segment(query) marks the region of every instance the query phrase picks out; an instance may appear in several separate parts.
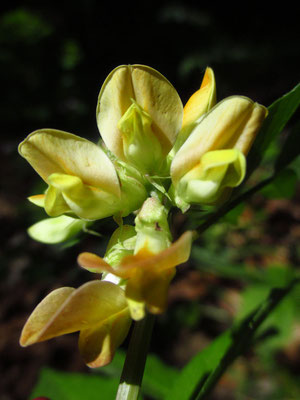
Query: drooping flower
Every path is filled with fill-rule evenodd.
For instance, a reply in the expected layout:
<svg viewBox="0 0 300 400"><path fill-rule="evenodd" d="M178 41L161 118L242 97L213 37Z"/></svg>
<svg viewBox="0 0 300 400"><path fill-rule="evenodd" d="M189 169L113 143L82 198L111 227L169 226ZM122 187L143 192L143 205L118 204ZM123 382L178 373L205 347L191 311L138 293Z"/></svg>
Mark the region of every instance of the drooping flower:
<svg viewBox="0 0 300 400"><path fill-rule="evenodd" d="M131 324L131 320L124 292L120 287L110 282L95 280L87 283L76 289L69 287L64 287L54 290L41 301L29 317L22 331L20 343L23 347L48 340L55 337L79 331L79 349L82 356L87 365L91 367L99 367L108 364L112 359L116 349L123 341L126 337Z"/></svg>
<svg viewBox="0 0 300 400"><path fill-rule="evenodd" d="M111 152L122 161L130 163L143 173L156 174L160 173L167 155L174 144L182 123L183 108L179 95L167 79L154 69L141 65L122 65L115 69L109 74L100 91L97 109L97 120L100 133L106 145Z"/></svg>
<svg viewBox="0 0 300 400"><path fill-rule="evenodd" d="M162 313L166 308L168 287L176 271L176 266L187 261L190 253L192 238L192 232L189 231L183 234L178 240L171 244L171 237L167 221L167 215L165 209L156 198L147 198L136 219L136 236L134 250L131 250L131 254L123 256L119 262L113 266L109 264L107 258L102 258L97 255L90 253L81 253L78 258L79 265L92 272L99 273L105 272L118 277L122 279L125 287L125 296L127 300L132 318L135 320L139 320L143 318L145 314L145 307L153 314Z"/></svg>
<svg viewBox="0 0 300 400"><path fill-rule="evenodd" d="M239 96L232 96L221 101L200 119L185 142L176 153L171 165L171 172L172 184L170 192L176 204L184 211L192 204L216 204L222 200L227 199L229 191L241 183L245 176L246 168L246 156L267 114L267 110L264 106L260 105L245 97Z"/></svg>
<svg viewBox="0 0 300 400"><path fill-rule="evenodd" d="M19 146L19 152L31 165L49 186L44 195L33 196L29 198L33 203L44 207L48 215L54 217L64 214L75 215L83 219L92 220L103 218L118 213L124 216L137 209L147 196L146 188L136 177L124 176L124 172L119 175L114 164L100 147L89 141L72 134L56 130L45 129L32 132Z"/></svg>

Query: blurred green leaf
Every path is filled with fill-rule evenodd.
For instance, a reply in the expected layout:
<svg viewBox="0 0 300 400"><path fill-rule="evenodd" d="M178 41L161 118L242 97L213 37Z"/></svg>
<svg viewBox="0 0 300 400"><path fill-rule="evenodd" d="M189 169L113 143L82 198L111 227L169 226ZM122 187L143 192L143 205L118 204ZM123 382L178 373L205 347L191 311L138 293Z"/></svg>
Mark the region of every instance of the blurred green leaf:
<svg viewBox="0 0 300 400"><path fill-rule="evenodd" d="M299 140L300 130L300 121L298 121L285 141L283 145L280 153L276 161L275 166L275 171L280 171L287 167L292 162L299 156L300 152Z"/></svg>
<svg viewBox="0 0 300 400"><path fill-rule="evenodd" d="M159 358L152 354L149 354L147 358L145 370L142 387L142 392L156 399L164 399L169 391L169 387L177 380L179 375L179 371L174 368L167 365L162 362Z"/></svg>
<svg viewBox="0 0 300 400"><path fill-rule="evenodd" d="M227 331L216 339L207 347L195 356L184 368L174 386L170 390L165 400L190 400L195 398L194 395L195 391L203 384L205 380L212 370L214 370L220 362L225 351L230 345L232 340L230 331Z"/></svg>
<svg viewBox="0 0 300 400"><path fill-rule="evenodd" d="M48 368L44 368L41 372L37 384L32 393L30 399L40 396L45 396L55 400L98 400L100 394L102 399L113 399L116 393L119 381L118 379L110 378L103 376L92 374L69 373L58 371Z"/></svg>
<svg viewBox="0 0 300 400"><path fill-rule="evenodd" d="M0 42L18 42L25 43L31 45L35 44L45 37L49 36L52 32L52 27L42 18L37 14L22 8L17 8L6 13L1 17L0 22Z"/></svg>
<svg viewBox="0 0 300 400"><path fill-rule="evenodd" d="M227 249L222 250L222 252L215 251L199 246L195 245L192 249L191 257L194 261L196 268L202 271L215 274L219 277L237 280L250 284L256 284L260 283L268 286L268 290L272 287L282 287L288 285L292 280L297 278L300 276L296 269L288 265L280 266L269 266L266 268L256 268L250 265L232 262L230 258L230 254ZM242 250L245 257L247 249L251 254L259 252L262 254L268 254L273 250L270 248L261 247L256 250L252 247Z"/></svg>
<svg viewBox="0 0 300 400"><path fill-rule="evenodd" d="M279 173L275 176L273 180L261 190L261 193L268 198L274 199L287 198L291 198L294 196L298 179L296 172L291 169L285 169Z"/></svg>
<svg viewBox="0 0 300 400"><path fill-rule="evenodd" d="M266 341L263 342L262 347L271 354L270 349L278 347L288 342L292 332L293 323L295 319L295 305L291 296L286 296L267 319L261 325L257 332L258 334L264 330L272 329L276 331L276 335L274 335ZM241 311L237 318L242 319L262 303L270 291L270 286L263 284L249 286L243 293L242 296L242 304ZM277 268L275 269L279 270L282 268Z"/></svg>
<svg viewBox="0 0 300 400"><path fill-rule="evenodd" d="M220 378L231 364L241 355L251 347L258 329L271 313L290 292L294 286L298 281L294 280L287 288L273 289L267 298L253 311L248 316L237 323L231 330L227 331L215 340L205 349L194 357L183 370L177 381L168 394L166 400L190 400L194 399L198 400L203 399L211 392Z"/></svg>
<svg viewBox="0 0 300 400"><path fill-rule="evenodd" d="M249 177L252 173L259 165L263 159L269 146L277 137L282 131L299 106L300 102L300 83L295 88L274 102L268 109L269 113L251 149L247 158L247 176Z"/></svg>

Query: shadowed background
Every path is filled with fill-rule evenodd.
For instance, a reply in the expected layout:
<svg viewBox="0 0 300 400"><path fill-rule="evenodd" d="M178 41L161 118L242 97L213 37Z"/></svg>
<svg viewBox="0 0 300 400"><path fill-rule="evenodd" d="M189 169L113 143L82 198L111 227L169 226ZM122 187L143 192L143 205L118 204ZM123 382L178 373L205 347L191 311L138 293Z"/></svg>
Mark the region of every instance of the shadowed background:
<svg viewBox="0 0 300 400"><path fill-rule="evenodd" d="M84 235L80 243L70 243L66 246L48 246L35 242L28 237L26 230L31 224L45 216L44 212L27 203L26 197L43 190L44 186L29 165L17 154L17 146L31 131L41 128L53 128L68 131L96 142L99 137L95 116L96 102L101 85L110 71L120 64L146 64L160 71L175 86L184 103L200 85L206 66L212 66L216 76L218 100L234 94L244 95L267 106L294 87L299 82L299 30L295 10L288 8L267 10L244 7L228 9L219 8L214 4L204 6L187 1L102 3L95 0L61 1L58 6L47 0L42 2L35 1L13 2L0 8L0 72L1 102L0 113L1 135L0 149L1 165L1 183L0 202L1 234L0 271L1 282L0 329L0 400L19 400L27 398L36 380L40 368L45 365L71 371L86 371L76 348L76 335L65 337L27 349L20 349L18 339L24 322L34 307L49 291L61 286L77 286L94 277L76 267L76 256L82 250L95 250L102 255L109 235L116 226L109 220L100 221L98 229L104 236L102 240L94 236ZM184 275L179 273L170 292L170 316L161 318L156 328L151 349L175 366L181 366L212 337L218 334L229 322L221 316L203 317L197 326L194 308L185 309L180 303L197 304L203 300L208 306L216 305L214 296L207 288L222 291L229 287L228 296L235 296L231 283L218 281L213 275L202 275L187 266ZM245 237L244 233L230 232L226 245L235 249L254 241L259 245L278 246L280 260L298 263L299 251L296 243L300 236L298 224L300 217L297 190L292 198L275 202L256 199L255 206L263 208L267 216L263 220L262 231L251 230L253 237ZM292 369L299 369L300 357L286 361ZM239 254L240 258L256 262L247 245L248 253ZM243 218L261 222L252 209ZM175 312L171 310L173 304L179 304ZM222 392L217 399L226 399Z"/></svg>

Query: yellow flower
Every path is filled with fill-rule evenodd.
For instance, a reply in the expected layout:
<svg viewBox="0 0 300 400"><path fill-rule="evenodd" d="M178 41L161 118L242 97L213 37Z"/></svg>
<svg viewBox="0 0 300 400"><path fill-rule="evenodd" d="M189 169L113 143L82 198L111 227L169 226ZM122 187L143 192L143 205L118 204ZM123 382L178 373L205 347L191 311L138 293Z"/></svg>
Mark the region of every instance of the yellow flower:
<svg viewBox="0 0 300 400"><path fill-rule="evenodd" d="M189 257L190 253L192 238L192 233L189 231L184 234L168 248L156 254L147 247L142 248L135 254L124 257L118 266L112 267L102 258L92 253L85 252L80 254L78 258L79 265L92 272L99 273L105 272L120 277L126 281L125 295L130 309L131 317L135 320L139 320L143 318L145 314L145 305L150 312L155 314L162 313L166 309L167 295L169 284L173 277L176 271L175 267L187 261Z"/></svg>
<svg viewBox="0 0 300 400"><path fill-rule="evenodd" d="M52 129L43 129L31 133L19 146L19 152L32 166L48 185L48 189L44 195L33 196L29 198L33 203L44 207L49 216L56 217L65 213L89 220L99 219L119 213L125 216L139 207L147 195L145 188L141 182L130 176L124 177L124 172L121 173L124 182L120 182L120 178L114 164L100 147L89 141L72 134Z"/></svg>
<svg viewBox="0 0 300 400"><path fill-rule="evenodd" d="M94 254L85 252L79 255L78 262L80 266L92 272L109 274L121 278L119 284L125 286L125 296L127 300L132 318L137 321L145 316L145 306L152 313L162 313L166 307L168 287L176 271L176 266L187 261L190 253L192 240L192 232L187 232L172 244L167 219L167 213L165 209L156 198L147 198L135 220L136 237L133 230L125 232L127 241L125 246L125 235L119 242L120 246L118 255L118 259L107 254L102 258ZM118 228L117 235L122 232L122 228ZM115 239L114 244L118 243Z"/></svg>
<svg viewBox="0 0 300 400"><path fill-rule="evenodd" d="M194 93L189 99L184 107L183 114L183 118L182 127L177 137L174 147L174 152L177 152L178 150L185 141L197 124L200 118L212 108L216 103L216 85L215 78L213 70L209 67L207 67L199 90Z"/></svg>
<svg viewBox="0 0 300 400"><path fill-rule="evenodd" d="M170 192L176 204L184 211L193 203L204 204L215 204L226 198L230 189L240 184L245 177L246 167L246 162L245 158L267 114L267 110L264 106L260 105L245 97L239 96L232 96L221 101L200 119L185 142L176 153L171 165L171 172L172 184Z"/></svg>
<svg viewBox="0 0 300 400"><path fill-rule="evenodd" d="M99 367L108 364L112 359L116 349L123 341L127 335L131 322L131 320L123 290L115 284L108 282L95 280L87 283L76 289L69 287L63 287L55 290L45 297L35 309L27 321L23 329L20 340L21 346L27 346L44 341L66 334L80 331L79 340L79 349L82 356L87 365L91 367Z"/></svg>
<svg viewBox="0 0 300 400"><path fill-rule="evenodd" d="M97 120L100 133L108 149L121 160L130 163L139 169L142 173L157 174L163 166L166 156L174 144L182 123L183 108L179 96L174 88L165 77L155 70L149 67L141 65L122 65L112 71L107 78L100 91L97 109Z"/></svg>

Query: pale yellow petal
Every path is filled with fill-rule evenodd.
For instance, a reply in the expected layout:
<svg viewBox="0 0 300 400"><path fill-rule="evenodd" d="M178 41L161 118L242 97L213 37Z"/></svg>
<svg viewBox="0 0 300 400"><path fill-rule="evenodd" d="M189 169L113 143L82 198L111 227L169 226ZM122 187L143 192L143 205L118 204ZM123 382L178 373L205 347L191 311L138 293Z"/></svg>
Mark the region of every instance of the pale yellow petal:
<svg viewBox="0 0 300 400"><path fill-rule="evenodd" d="M62 173L79 177L85 184L101 188L118 196L120 195L120 187L117 174L113 164L101 148L95 144L87 140L72 134L61 131L49 129L43 129L31 133L19 146L19 152L31 165L44 180L48 183L48 177L54 173Z"/></svg>
<svg viewBox="0 0 300 400"><path fill-rule="evenodd" d="M159 140L164 154L168 153L174 143L182 123L183 109L181 101L176 91L169 81L158 72L149 67L141 65L124 65L117 68L111 72L102 87L99 96L97 110L97 120L100 133L107 147L118 157L122 160L126 160L123 150L122 134L118 127L118 122L132 103L131 99L135 100L140 107L149 114L152 120L152 130Z"/></svg>
<svg viewBox="0 0 300 400"><path fill-rule="evenodd" d="M45 194L44 204L45 210L48 215L52 217L57 217L63 214L71 211L70 208L66 202L60 190L51 185L47 188L46 195Z"/></svg>
<svg viewBox="0 0 300 400"><path fill-rule="evenodd" d="M136 102L151 116L153 123L152 128L159 140L166 155L168 153L175 142L177 134L181 128L183 115L183 107L179 95L175 89L165 77L157 71L149 67L141 65L132 65L132 83Z"/></svg>
<svg viewBox="0 0 300 400"><path fill-rule="evenodd" d="M177 195L186 202L190 204L196 203L207 204L216 204L223 195L223 189L227 187L235 187L239 185L245 177L246 169L246 159L242 152L236 149L227 149L225 150L216 150L205 153L201 158L200 163L183 176L176 188Z"/></svg>
<svg viewBox="0 0 300 400"><path fill-rule="evenodd" d="M99 188L85 185L79 177L63 174L52 174L48 179L51 186L49 187L60 193L63 200L67 206L74 214L83 219L92 220L103 218L110 216L117 212L121 211L121 206L120 199L116 196ZM50 209L47 208L48 190L46 195L45 208L47 213L52 216L56 216L66 212L62 207L62 211L58 206L59 204L54 203L50 214Z"/></svg>
<svg viewBox="0 0 300 400"><path fill-rule="evenodd" d="M50 218L44 219L34 224L28 229L28 233L30 237L40 242L44 243L53 244L62 242L72 238L78 233L82 230L86 223L82 220L64 215L54 218Z"/></svg>
<svg viewBox="0 0 300 400"><path fill-rule="evenodd" d="M125 157L123 151L123 144L121 132L118 127L118 123L122 116L131 105L132 104L131 100L134 96L132 85L130 68L127 66L119 66L110 73L106 79L100 91L98 101L96 113L98 127L101 135L107 147L119 158L125 161Z"/></svg>
<svg viewBox="0 0 300 400"><path fill-rule="evenodd" d="M44 207L45 195L46 194L42 194L38 195L33 195L29 197L28 198L29 201L36 205L40 207Z"/></svg>
<svg viewBox="0 0 300 400"><path fill-rule="evenodd" d="M178 180L198 163L203 154L209 151L224 149L237 148L245 154L248 150L248 147L254 139L261 125L261 121L266 117L266 108L245 97L239 96L233 96L223 100L204 116L175 156L171 165L171 174L173 183L177 184Z"/></svg>

